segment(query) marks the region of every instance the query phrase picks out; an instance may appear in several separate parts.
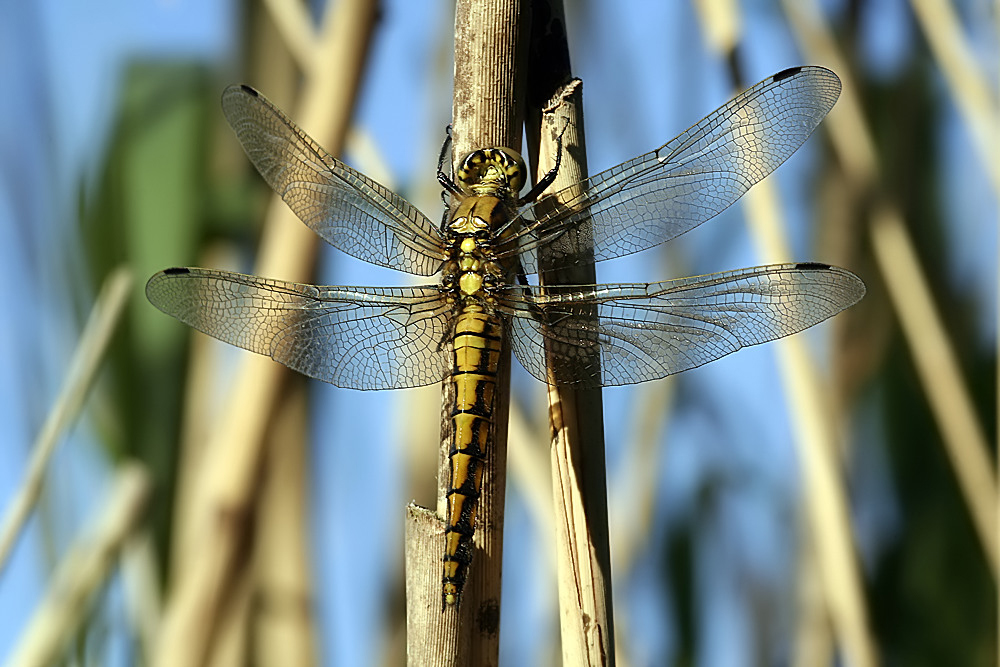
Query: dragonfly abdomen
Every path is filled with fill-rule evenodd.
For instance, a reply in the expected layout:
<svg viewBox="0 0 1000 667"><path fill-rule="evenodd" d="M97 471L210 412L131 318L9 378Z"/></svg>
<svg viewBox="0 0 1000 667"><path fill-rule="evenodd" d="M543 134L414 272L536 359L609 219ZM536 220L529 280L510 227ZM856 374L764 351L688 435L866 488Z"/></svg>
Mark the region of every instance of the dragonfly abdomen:
<svg viewBox="0 0 1000 667"><path fill-rule="evenodd" d="M484 311L481 305L470 303L464 307L456 319L453 349L453 368L450 376L452 403L449 411L451 423L451 445L449 454L451 473L449 491L443 580L443 599L446 604L456 603L463 587L472 557L472 539L484 468L493 432L493 414L502 331L502 325L498 318Z"/></svg>

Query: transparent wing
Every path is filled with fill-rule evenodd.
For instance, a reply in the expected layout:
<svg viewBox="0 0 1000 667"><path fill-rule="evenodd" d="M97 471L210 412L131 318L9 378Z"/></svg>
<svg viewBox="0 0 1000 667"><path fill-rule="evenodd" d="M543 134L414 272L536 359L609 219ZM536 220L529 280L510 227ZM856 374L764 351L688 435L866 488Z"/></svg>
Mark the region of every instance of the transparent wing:
<svg viewBox="0 0 1000 667"><path fill-rule="evenodd" d="M447 343L451 308L444 303L436 286L406 288L324 287L266 279L242 274L191 268L176 268L156 273L146 285L146 297L160 310L205 333L226 342L268 356L297 371L338 386L359 389L384 389L420 386L441 381L448 366Z"/></svg>
<svg viewBox="0 0 1000 667"><path fill-rule="evenodd" d="M364 261L418 275L432 275L439 270L445 256L442 240L436 226L409 202L329 155L265 98L249 86L230 86L224 92L222 99L223 111L249 158L267 182L305 224L333 246Z"/></svg>
<svg viewBox="0 0 1000 667"><path fill-rule="evenodd" d="M623 385L657 379L713 361L743 347L770 341L805 329L832 316L860 300L866 291L863 282L853 274L837 267L811 263L774 265L649 284L622 284L547 287L544 295L513 286L504 289L499 306L511 316L512 347L521 364L541 381L587 387Z"/></svg>
<svg viewBox="0 0 1000 667"><path fill-rule="evenodd" d="M783 71L750 88L662 147L570 186L554 195L561 203L553 206L553 197L545 197L523 208L515 222L520 228L497 247L501 258L521 253L520 262L528 274L538 271L538 251L543 248L552 269L574 264L585 246L593 245L593 260L599 261L638 252L677 237L720 213L788 158L805 141L836 102L842 86L835 73L820 67L801 67Z"/></svg>

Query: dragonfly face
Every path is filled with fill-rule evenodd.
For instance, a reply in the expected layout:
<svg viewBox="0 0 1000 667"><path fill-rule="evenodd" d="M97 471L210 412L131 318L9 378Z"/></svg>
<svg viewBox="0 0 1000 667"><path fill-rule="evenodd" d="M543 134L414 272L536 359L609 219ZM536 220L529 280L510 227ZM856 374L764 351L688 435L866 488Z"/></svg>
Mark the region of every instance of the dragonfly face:
<svg viewBox="0 0 1000 667"><path fill-rule="evenodd" d="M846 270L818 263L772 265L655 283L539 287L515 283L514 276L538 273L542 259L550 270L573 265L583 253L596 261L629 255L675 238L717 215L778 166L804 142L834 104L841 90L837 75L820 67L799 67L776 74L738 96L666 144L535 202L517 200L527 173L519 156L508 149L488 148L470 153L456 170L451 213L440 228L402 198L326 153L273 105L248 86L230 86L223 95L223 110L247 153L263 177L303 221L330 244L362 260L419 275L442 274L440 283L408 288L315 286L205 269L169 269L152 276L145 291L159 309L219 339L262 354L317 379L353 389L405 388L446 381L453 395L450 416L452 463L443 595L446 603L457 600L469 561L479 483L492 428L492 408L501 340L507 336L520 363L540 381L584 387L614 386L651 380L698 366L740 349L801 331L856 303L865 293L863 282Z"/></svg>
<svg viewBox="0 0 1000 667"><path fill-rule="evenodd" d="M471 152L462 159L455 175L456 183L464 194L475 196L491 196L504 199L516 196L525 185L527 169L521 156L512 150L504 148L487 148Z"/></svg>

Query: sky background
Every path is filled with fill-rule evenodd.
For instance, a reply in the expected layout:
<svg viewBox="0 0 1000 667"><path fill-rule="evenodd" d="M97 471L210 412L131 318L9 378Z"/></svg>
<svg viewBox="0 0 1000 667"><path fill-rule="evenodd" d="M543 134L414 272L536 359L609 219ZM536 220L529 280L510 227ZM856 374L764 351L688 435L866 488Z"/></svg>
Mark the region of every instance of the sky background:
<svg viewBox="0 0 1000 667"><path fill-rule="evenodd" d="M179 60L205 63L222 86L238 80L239 8L234 1L0 2L0 110L0 273L8 317L0 318L0 348L9 351L0 368L0 508L6 505L20 481L31 444L56 394L90 303L78 211L97 181L109 147L127 68L136 61ZM693 586L697 593L698 665L752 665L744 572L778 590L794 564L794 514L799 485L793 436L772 347L761 345L684 374L673 385L672 415L653 461L662 481L649 548L626 577L615 580L616 612L627 629L633 665L649 665L676 656L676 598L647 583L661 576L656 554L694 511L711 519L697 536ZM402 392L354 392L311 382L314 532L318 616L325 664L362 665L386 611L393 579L375 576L400 562L405 485L404 418L393 418L385 446L344 447L336 444L364 442L365 424L383 414L403 415ZM662 144L733 96L726 68L707 48L690 3L637 1L569 3L569 33L574 72L584 80L588 162L593 174ZM355 116L356 129L371 137L387 169L385 180L436 220L441 207L433 169L450 111L450 79L442 77L441 58L451 58L451 4L385 0ZM45 588L49 567L104 499L112 473L92 404L52 460L43 512L49 529L33 520L0 578L0 657L9 654ZM996 343L996 201L949 96L942 93L932 127L939 150L940 196L949 215L942 250L949 273L939 278L963 290L974 305L975 337L985 349ZM508 489L501 664L532 664L558 630L551 608L552 573L531 511L514 481ZM674 243L666 254L658 250L599 265L599 282L650 281L759 265L738 205ZM875 395L854 415L852 499L863 567L876 568L885 545L903 528ZM871 80L893 80L923 42L903 0L879 0L862 4L868 16L853 55ZM815 243L810 199L822 145L816 136L772 176L782 194L795 261L826 261ZM743 60L749 84L802 61L776 2L744 2ZM604 395L612 527L629 516L629 422L647 387L606 390ZM317 279L321 284L405 285L408 277L370 267L326 248ZM111 656L128 664L127 618L118 579L104 599ZM529 416L544 419L544 388L518 368L512 382L515 399ZM356 511L364 469L379 469L385 492L369 514ZM370 537L372 577L359 576L355 560L360 532ZM709 508L699 507L706 479L734 480ZM997 52L982 22L971 21L972 43L984 53ZM822 326L806 335L821 357L828 330ZM846 11L844 1L822 2L830 17ZM959 3L973 19L984 4ZM793 619L779 618L775 625L787 632ZM931 74L930 83L943 91L943 81ZM164 317L163 327L181 326Z"/></svg>

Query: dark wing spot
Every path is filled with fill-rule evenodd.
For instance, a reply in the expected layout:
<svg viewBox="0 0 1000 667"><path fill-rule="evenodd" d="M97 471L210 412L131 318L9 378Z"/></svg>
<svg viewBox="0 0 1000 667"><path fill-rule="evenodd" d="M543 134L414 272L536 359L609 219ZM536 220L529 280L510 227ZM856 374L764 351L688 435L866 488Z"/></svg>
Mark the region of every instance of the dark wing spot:
<svg viewBox="0 0 1000 667"><path fill-rule="evenodd" d="M254 97L259 97L259 93L253 88L245 84L241 84L241 89L246 93Z"/></svg>
<svg viewBox="0 0 1000 667"><path fill-rule="evenodd" d="M831 268L831 265L826 264L817 262L804 262L802 263L797 263L795 268L799 270L809 271L812 270L826 270Z"/></svg>
<svg viewBox="0 0 1000 667"><path fill-rule="evenodd" d="M185 275L190 273L189 268L177 267L165 269L162 273L165 275Z"/></svg>
<svg viewBox="0 0 1000 667"><path fill-rule="evenodd" d="M786 69L774 75L772 78L774 82L779 82L783 80L791 77L801 72L803 68L800 66Z"/></svg>

